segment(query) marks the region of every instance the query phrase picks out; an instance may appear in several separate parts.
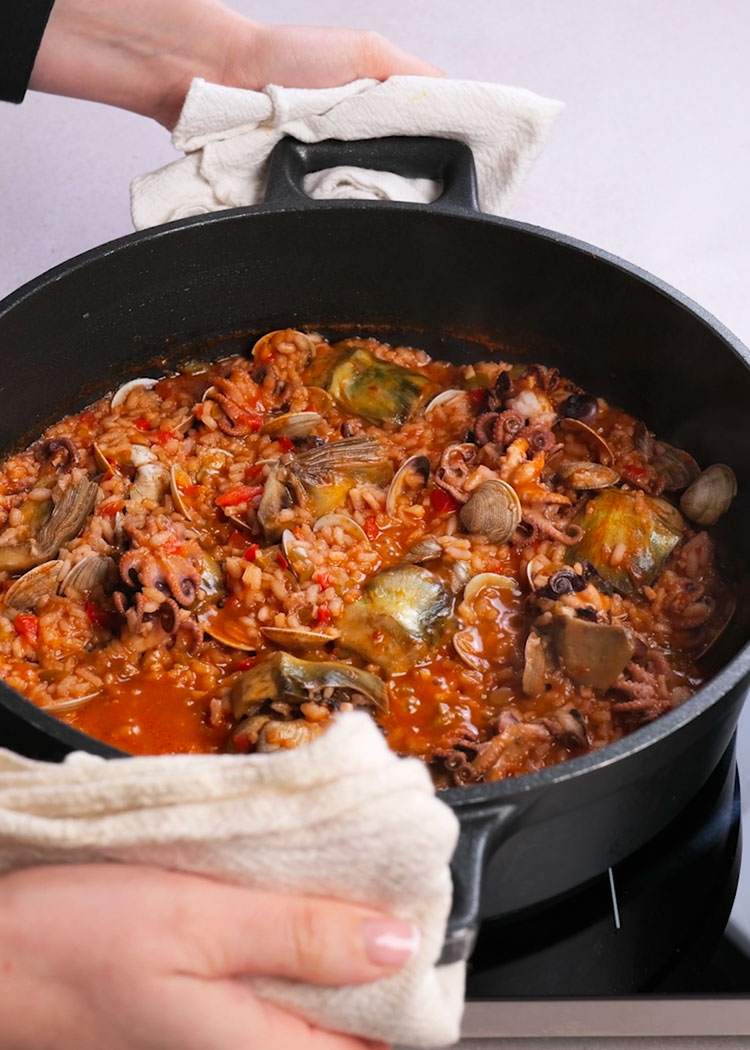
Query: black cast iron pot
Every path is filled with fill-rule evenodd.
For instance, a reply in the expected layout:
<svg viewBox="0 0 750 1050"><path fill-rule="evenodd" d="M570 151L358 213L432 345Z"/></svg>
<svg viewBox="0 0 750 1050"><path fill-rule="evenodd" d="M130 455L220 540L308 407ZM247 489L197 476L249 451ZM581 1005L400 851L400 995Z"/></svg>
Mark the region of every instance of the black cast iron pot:
<svg viewBox="0 0 750 1050"><path fill-rule="evenodd" d="M440 357L464 361L487 357L487 344L503 347L504 358L542 361L646 421L659 435L692 452L704 466L719 461L734 467L741 491L725 527L728 550L745 559L750 461L748 352L722 326L680 294L637 268L588 245L548 231L481 214L477 209L473 161L465 146L440 140L393 139L305 146L287 139L275 151L265 204L181 221L104 245L44 275L0 304L0 343L4 378L0 388L0 448L20 447L65 412L78 411L131 374L160 373L212 336L304 326L339 334L363 329L385 340L410 342ZM479 917L511 913L560 894L606 870L657 834L696 794L720 760L734 733L750 672L746 630L738 629L714 677L686 704L608 748L528 776L444 793L459 818L463 830L454 862L455 897L444 959L467 955ZM342 163L443 179L444 194L433 206L363 202L311 202L299 189L304 173ZM32 756L56 761L74 747L113 757L119 753L46 715L4 685L0 689L0 742ZM206 357L228 351L208 342ZM739 622L748 622L741 602Z"/></svg>

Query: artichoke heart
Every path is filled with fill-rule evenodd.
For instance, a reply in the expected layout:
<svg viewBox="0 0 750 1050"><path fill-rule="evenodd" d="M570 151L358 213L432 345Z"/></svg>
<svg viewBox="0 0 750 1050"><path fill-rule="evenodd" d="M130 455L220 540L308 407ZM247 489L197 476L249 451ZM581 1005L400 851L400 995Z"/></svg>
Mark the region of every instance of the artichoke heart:
<svg viewBox="0 0 750 1050"><path fill-rule="evenodd" d="M588 502L572 523L581 527L583 535L579 542L568 550L566 561L570 564L587 560L592 564L601 577L623 594L629 595L652 583L661 571L667 558L682 536L674 520L668 520L661 501L650 498L643 493L610 489L605 490Z"/></svg>
<svg viewBox="0 0 750 1050"><path fill-rule="evenodd" d="M402 673L425 658L440 642L453 608L453 594L437 575L416 564L402 564L383 570L365 583L360 599L348 606L337 625L341 631L339 644L390 674Z"/></svg>
<svg viewBox="0 0 750 1050"><path fill-rule="evenodd" d="M334 366L327 384L327 389L341 408L374 424L382 424L387 422L404 423L414 411L418 403L432 391L433 384L427 377L417 372L378 358L365 348L359 347Z"/></svg>
<svg viewBox="0 0 750 1050"><path fill-rule="evenodd" d="M359 696L381 710L388 710L388 697L386 684L374 674L342 662L306 660L295 657L285 652L276 652L242 674L232 687L231 696L234 716L238 719L266 701L283 700L293 704L301 704L314 698L325 690L332 690L334 698L355 699Z"/></svg>

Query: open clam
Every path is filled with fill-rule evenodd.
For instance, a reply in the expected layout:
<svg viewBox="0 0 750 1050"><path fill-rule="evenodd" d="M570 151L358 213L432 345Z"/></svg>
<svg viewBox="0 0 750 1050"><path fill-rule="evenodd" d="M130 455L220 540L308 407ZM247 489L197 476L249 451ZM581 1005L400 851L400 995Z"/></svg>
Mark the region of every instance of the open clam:
<svg viewBox="0 0 750 1050"><path fill-rule="evenodd" d="M196 477L197 482L201 483L211 476L219 473L230 464L233 458L232 454L227 451L220 448L213 448L202 455L200 461Z"/></svg>
<svg viewBox="0 0 750 1050"><path fill-rule="evenodd" d="M476 488L461 508L460 515L461 524L468 532L485 535L489 542L499 544L507 542L512 536L521 521L522 513L520 501L514 489L506 482L499 479L489 479Z"/></svg>
<svg viewBox="0 0 750 1050"><path fill-rule="evenodd" d="M27 572L12 584L5 595L5 602L8 608L20 611L33 611L43 597L56 593L61 570L60 564L57 560L44 563L33 568Z"/></svg>
<svg viewBox="0 0 750 1050"><path fill-rule="evenodd" d="M311 722L304 719L295 719L288 721L280 721L269 718L259 731L255 750L259 753L270 753L281 750L295 749L308 744L319 737L326 731L327 723Z"/></svg>
<svg viewBox="0 0 750 1050"><path fill-rule="evenodd" d="M653 466L656 471L664 480L664 491L678 491L686 489L700 475L700 467L692 456L682 449L666 445L653 462Z"/></svg>
<svg viewBox="0 0 750 1050"><path fill-rule="evenodd" d="M412 498L422 490L429 480L431 467L429 458L424 455L415 455L410 457L404 462L396 473L389 487L386 502L387 513L392 517L396 516L400 501L405 497L410 503Z"/></svg>
<svg viewBox="0 0 750 1050"><path fill-rule="evenodd" d="M170 486L170 470L161 463L157 462L148 462L138 468L133 482L128 492L128 500L133 503L142 503L148 501L159 504Z"/></svg>
<svg viewBox="0 0 750 1050"><path fill-rule="evenodd" d="M312 361L315 354L316 342L306 333L292 329L282 329L267 333L257 340L252 349L251 354L256 363L262 364L271 362L277 354L281 353L287 357L293 355L299 359L299 367L304 368Z"/></svg>
<svg viewBox="0 0 750 1050"><path fill-rule="evenodd" d="M309 557L308 547L296 538L291 530L287 529L282 532L281 543L282 552L287 561L292 572L299 582L304 584L309 581L313 574L315 567Z"/></svg>
<svg viewBox="0 0 750 1050"><path fill-rule="evenodd" d="M578 491L602 489L615 485L620 480L620 475L612 468L603 464L598 464L587 461L568 461L560 464L556 471L558 478Z"/></svg>
<svg viewBox="0 0 750 1050"><path fill-rule="evenodd" d="M421 564L432 561L439 560L443 554L443 547L435 536L428 535L408 550L403 557L403 561L408 563Z"/></svg>
<svg viewBox="0 0 750 1050"><path fill-rule="evenodd" d="M476 650L474 644L475 638L473 632L469 630L456 631L453 636L452 643L455 651L459 658L470 668L481 671L485 669L486 665L486 660Z"/></svg>
<svg viewBox="0 0 750 1050"><path fill-rule="evenodd" d="M487 588L496 588L502 590L508 590L515 591L517 585L515 580L507 576L492 572L484 572L478 574L470 579L465 588L463 597L465 601L470 602L474 600L481 591Z"/></svg>
<svg viewBox="0 0 750 1050"><path fill-rule="evenodd" d="M702 472L689 486L680 499L680 508L689 519L697 524L706 526L715 524L728 509L737 493L737 481L732 469L724 464L714 464Z"/></svg>
<svg viewBox="0 0 750 1050"><path fill-rule="evenodd" d="M275 439L283 436L292 439L298 439L306 437L324 422L323 416L314 411L304 411L293 413L285 413L268 420L261 428L260 433Z"/></svg>
<svg viewBox="0 0 750 1050"><path fill-rule="evenodd" d="M609 465L614 462L614 456L610 447L605 439L595 430L580 419L569 417L562 417L554 423L553 428L563 434L567 432L572 434L575 438L581 441L597 456L600 464Z"/></svg>
<svg viewBox="0 0 750 1050"><path fill-rule="evenodd" d="M439 393L430 400L425 407L423 415L426 417L437 408L444 407L452 401L458 398L468 401L469 394L466 390L454 389L447 389Z"/></svg>
<svg viewBox="0 0 750 1050"><path fill-rule="evenodd" d="M313 526L313 532L319 532L327 528L339 528L346 534L351 536L358 542L363 542L369 545L370 541L363 529L355 519L345 514L339 514L331 513L322 516L316 520Z"/></svg>
<svg viewBox="0 0 750 1050"><path fill-rule="evenodd" d="M185 500L183 490L187 488L191 485L191 478L180 464L173 463L170 472L170 492L175 509L186 518L191 519L192 512Z"/></svg>
<svg viewBox="0 0 750 1050"><path fill-rule="evenodd" d="M140 377L129 381L122 385L113 395L110 402L110 407L113 409L118 407L125 403L129 394L134 390L139 389L150 389L157 385L159 380L151 377Z"/></svg>
<svg viewBox="0 0 750 1050"><path fill-rule="evenodd" d="M381 710L388 710L388 695L385 683L374 674L341 662L304 660L283 652L276 652L260 661L253 667L242 673L233 686L230 695L234 716L239 718L256 705L265 701L282 700L299 705L324 694L329 695L334 701L344 699L355 701L359 698Z"/></svg>
<svg viewBox="0 0 750 1050"><path fill-rule="evenodd" d="M338 638L339 632L335 631L327 633L301 628L289 628L267 627L261 629L261 634L268 640L283 649L294 651L313 651L323 649Z"/></svg>
<svg viewBox="0 0 750 1050"><path fill-rule="evenodd" d="M106 589L113 588L118 578L118 571L116 562L112 557L102 554L91 554L79 560L65 576L59 586L59 592L64 596L68 597L76 593L87 593L100 586Z"/></svg>
<svg viewBox="0 0 750 1050"><path fill-rule="evenodd" d="M384 669L388 674L401 673L420 661L440 642L453 607L453 594L438 576L426 569L413 564L402 564L382 570L365 583L360 599L350 604L338 622L341 646Z"/></svg>
<svg viewBox="0 0 750 1050"><path fill-rule="evenodd" d="M198 621L205 633L227 648L250 652L255 652L258 647L258 635L251 635L246 625L237 616L236 610L225 607L218 608L211 603L198 617Z"/></svg>

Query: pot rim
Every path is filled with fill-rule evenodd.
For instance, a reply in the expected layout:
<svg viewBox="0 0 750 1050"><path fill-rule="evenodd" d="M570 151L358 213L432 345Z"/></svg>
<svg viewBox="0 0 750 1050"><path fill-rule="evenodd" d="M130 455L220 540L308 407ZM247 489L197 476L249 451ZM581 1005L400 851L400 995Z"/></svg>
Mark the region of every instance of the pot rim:
<svg viewBox="0 0 750 1050"><path fill-rule="evenodd" d="M539 226L460 207L377 201L306 201L291 205L263 204L193 216L129 234L85 251L39 275L0 301L0 320L27 299L70 274L110 256L137 249L140 244L179 234L183 230L282 214L304 215L324 211L332 213L380 212L416 213L443 221L488 225L511 229L589 256L636 279L697 317L750 372L750 351L732 332L703 307L665 281L642 268L588 242ZM447 789L439 796L456 810L482 802L502 803L563 781L572 780L594 770L612 766L664 739L716 704L750 674L750 640L731 659L728 663L683 704L607 746L542 770L497 782ZM67 747L109 757L134 757L83 733L49 714L6 684L0 682L0 706Z"/></svg>

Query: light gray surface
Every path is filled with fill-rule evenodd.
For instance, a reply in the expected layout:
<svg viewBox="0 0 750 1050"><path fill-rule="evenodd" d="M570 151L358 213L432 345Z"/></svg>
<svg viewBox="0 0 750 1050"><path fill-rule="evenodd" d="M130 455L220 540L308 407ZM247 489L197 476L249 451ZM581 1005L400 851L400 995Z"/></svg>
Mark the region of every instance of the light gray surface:
<svg viewBox="0 0 750 1050"><path fill-rule="evenodd" d="M746 342L750 342L750 208L746 205L750 183L750 7L745 0L528 0L424 0L408 5L392 0L319 0L314 6L298 0L233 0L232 6L258 19L372 27L443 67L452 76L516 84L565 101L567 108L510 212L511 217L564 231L614 252L657 274L700 302ZM0 105L1 297L52 265L94 245L130 231L127 196L130 178L174 159L167 132L142 118L92 104L31 94L20 109ZM750 945L750 848L746 843L744 872L735 917L740 936ZM750 711L744 717L740 748L742 769L750 772ZM687 1043L678 1045L738 1047L748 1041ZM745 814L750 811L750 778L745 771ZM526 1043L512 1040L494 1044L510 1050ZM599 1043L586 1041L574 1045L593 1049ZM606 1043L614 1050L632 1043Z"/></svg>

